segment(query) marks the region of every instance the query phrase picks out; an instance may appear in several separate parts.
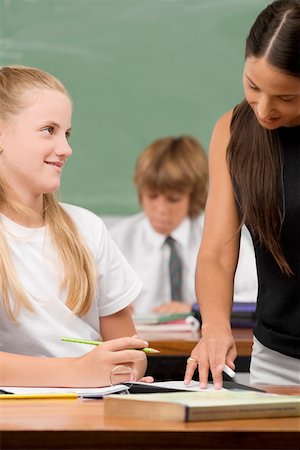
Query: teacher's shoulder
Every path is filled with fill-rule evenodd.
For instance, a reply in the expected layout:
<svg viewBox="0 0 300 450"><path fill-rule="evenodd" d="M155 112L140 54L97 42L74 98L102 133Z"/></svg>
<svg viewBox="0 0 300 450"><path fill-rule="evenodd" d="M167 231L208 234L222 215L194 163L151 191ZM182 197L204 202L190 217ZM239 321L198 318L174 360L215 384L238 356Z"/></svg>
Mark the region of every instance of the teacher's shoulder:
<svg viewBox="0 0 300 450"><path fill-rule="evenodd" d="M210 157L212 157L214 153L220 154L220 152L224 152L224 157L226 152L226 151L230 137L230 125L232 117L233 110L228 111L219 118L216 123L213 130L210 145Z"/></svg>
<svg viewBox="0 0 300 450"><path fill-rule="evenodd" d="M233 110L233 108L222 115L217 121L214 127L213 134L218 133L222 134L224 138L224 136L230 135L230 126L232 118Z"/></svg>

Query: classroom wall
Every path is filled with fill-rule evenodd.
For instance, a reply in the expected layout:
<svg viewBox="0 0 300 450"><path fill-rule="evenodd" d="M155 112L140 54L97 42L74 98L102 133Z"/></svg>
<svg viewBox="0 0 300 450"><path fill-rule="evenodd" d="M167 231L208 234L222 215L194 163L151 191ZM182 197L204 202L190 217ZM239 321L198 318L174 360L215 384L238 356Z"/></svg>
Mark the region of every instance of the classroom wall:
<svg viewBox="0 0 300 450"><path fill-rule="evenodd" d="M74 115L71 142L74 152L64 171L61 193L62 200L89 208L99 214L129 214L139 209L131 179L135 161L142 149L156 138L167 135L191 134L202 141L207 150L213 125L217 117L241 100L242 94L241 84L244 42L250 26L256 16L270 1L263 0L0 0L0 64L22 64L38 66L55 74L68 86L74 101Z"/></svg>

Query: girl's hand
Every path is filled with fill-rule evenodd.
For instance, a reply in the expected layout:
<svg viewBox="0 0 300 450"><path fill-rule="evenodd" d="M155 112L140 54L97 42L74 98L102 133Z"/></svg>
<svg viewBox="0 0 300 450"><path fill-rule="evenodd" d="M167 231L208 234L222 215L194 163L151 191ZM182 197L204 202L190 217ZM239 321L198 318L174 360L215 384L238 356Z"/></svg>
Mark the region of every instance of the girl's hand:
<svg viewBox="0 0 300 450"><path fill-rule="evenodd" d="M127 366L132 369L134 380L140 379L143 373L140 373L139 367L146 364L146 353L140 350L148 346L148 342L142 339L135 337L124 337L103 342L103 343L88 353L78 358L78 369L82 375L82 385L89 387L109 386L111 383L111 374L113 369L118 366ZM124 374L122 381L122 376L119 377L120 383L122 382L128 381L128 374Z"/></svg>
<svg viewBox="0 0 300 450"><path fill-rule="evenodd" d="M217 324L210 325L203 325L201 330L202 336L199 342L191 353L191 358L187 363L184 382L189 385L195 370L198 365L200 388L206 388L209 374L209 368L211 371L214 385L216 389L221 389L223 381L222 372L225 365L226 364L234 370L235 368L234 361L237 355L236 347L231 330L223 325Z"/></svg>
<svg viewBox="0 0 300 450"><path fill-rule="evenodd" d="M150 383L154 382L154 378L151 376L145 376L138 380L139 382Z"/></svg>

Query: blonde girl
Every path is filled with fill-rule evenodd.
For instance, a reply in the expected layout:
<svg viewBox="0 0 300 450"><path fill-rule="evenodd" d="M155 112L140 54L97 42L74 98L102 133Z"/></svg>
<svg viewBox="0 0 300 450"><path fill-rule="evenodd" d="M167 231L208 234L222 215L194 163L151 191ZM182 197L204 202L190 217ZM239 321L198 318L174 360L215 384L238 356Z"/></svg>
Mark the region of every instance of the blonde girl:
<svg viewBox="0 0 300 450"><path fill-rule="evenodd" d="M35 68L20 66L9 66L0 68L0 351L0 385L49 386L101 386L110 384L110 373L116 365L125 364L132 368L136 380L142 377L147 366L144 352L136 350L147 346L147 342L137 338L129 310L129 305L140 292L141 284L133 271L110 238L100 218L91 212L79 207L58 202L55 194L60 186L62 170L72 152L68 139L71 132L72 104L67 91L60 81L45 71ZM96 348L80 344L62 343L61 336L80 337L86 339L106 341Z"/></svg>

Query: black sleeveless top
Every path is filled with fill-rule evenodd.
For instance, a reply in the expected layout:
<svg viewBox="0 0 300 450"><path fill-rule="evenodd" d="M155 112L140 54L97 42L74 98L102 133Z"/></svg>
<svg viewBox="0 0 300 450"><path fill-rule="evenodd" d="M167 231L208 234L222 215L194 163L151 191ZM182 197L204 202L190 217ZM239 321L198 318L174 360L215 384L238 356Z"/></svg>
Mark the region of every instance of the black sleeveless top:
<svg viewBox="0 0 300 450"><path fill-rule="evenodd" d="M255 250L258 276L257 323L254 329L254 335L262 344L271 349L292 357L300 358L300 126L295 127L282 127L277 130L283 149L283 176L285 207L285 213L281 236L281 245L286 259L294 274L290 276L283 274L271 254L253 238L254 250Z"/></svg>

